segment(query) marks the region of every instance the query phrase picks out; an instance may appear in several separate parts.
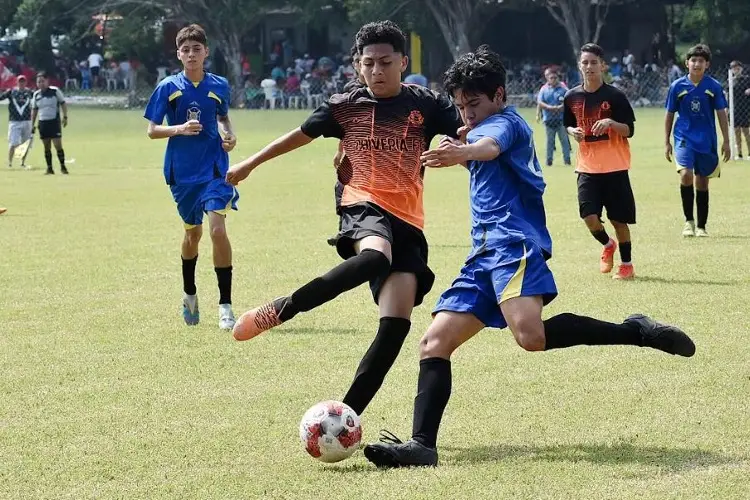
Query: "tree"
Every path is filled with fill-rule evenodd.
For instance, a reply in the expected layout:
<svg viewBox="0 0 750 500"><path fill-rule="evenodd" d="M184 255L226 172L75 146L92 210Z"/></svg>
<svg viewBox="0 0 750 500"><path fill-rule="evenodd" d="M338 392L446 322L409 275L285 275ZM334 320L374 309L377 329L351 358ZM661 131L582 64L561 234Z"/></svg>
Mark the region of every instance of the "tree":
<svg viewBox="0 0 750 500"><path fill-rule="evenodd" d="M711 47L731 58L739 58L750 49L750 31L747 27L747 21L750 17L750 3L746 0L693 0L691 4L677 9L675 21L679 28L680 40L691 45L700 41L708 43Z"/></svg>
<svg viewBox="0 0 750 500"><path fill-rule="evenodd" d="M615 0L542 0L548 12L567 32L575 58L577 58L580 47L584 44L589 42L598 43L599 37L606 20L610 7Z"/></svg>

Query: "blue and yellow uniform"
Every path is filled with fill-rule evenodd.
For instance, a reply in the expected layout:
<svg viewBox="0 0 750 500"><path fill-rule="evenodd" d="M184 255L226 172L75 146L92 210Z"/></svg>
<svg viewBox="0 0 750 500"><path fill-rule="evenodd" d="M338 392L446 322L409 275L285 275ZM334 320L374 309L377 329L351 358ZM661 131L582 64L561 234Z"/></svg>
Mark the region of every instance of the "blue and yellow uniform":
<svg viewBox="0 0 750 500"><path fill-rule="evenodd" d="M449 311L473 314L487 326L501 328L508 326L498 305L504 301L521 296L542 296L545 305L558 295L553 276L546 262L552 255L552 241L547 229L543 198L545 184L535 151L531 129L514 108L510 107L486 119L468 133L467 142L471 144L485 137L493 139L500 148L501 154L492 161L471 161L467 164L470 174L470 200L472 223L472 249L459 275L439 299L434 312Z"/></svg>
<svg viewBox="0 0 750 500"><path fill-rule="evenodd" d="M239 195L235 188L224 180L229 166L228 155L222 148L222 140L218 128L218 117L227 116L230 100L230 88L227 79L207 72L201 82L191 82L182 71L161 81L153 93L146 108L145 118L160 125L165 117L169 126L183 124L190 120L198 120L204 129L196 136L175 136L169 138L164 161L164 177L171 190L179 212L187 228L202 225L203 213L212 211L225 214L231 209L236 210Z"/></svg>
<svg viewBox="0 0 750 500"><path fill-rule="evenodd" d="M706 177L715 177L720 173L719 164L715 111L726 109L728 105L721 84L711 76L706 76L696 85L691 82L687 75L674 81L669 89L666 105L668 112L679 113L674 127L675 159L679 171L686 168L693 170L695 174Z"/></svg>

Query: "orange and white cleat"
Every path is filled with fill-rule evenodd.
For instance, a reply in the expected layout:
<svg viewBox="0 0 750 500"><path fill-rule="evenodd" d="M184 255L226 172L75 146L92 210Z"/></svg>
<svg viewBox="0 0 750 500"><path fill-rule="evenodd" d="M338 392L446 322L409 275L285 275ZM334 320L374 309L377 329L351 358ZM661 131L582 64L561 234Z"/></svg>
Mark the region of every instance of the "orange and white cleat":
<svg viewBox="0 0 750 500"><path fill-rule="evenodd" d="M282 323L272 302L246 312L239 317L233 328L233 335L236 340L241 341L249 340L272 328L278 326Z"/></svg>
<svg viewBox="0 0 750 500"><path fill-rule="evenodd" d="M0 208L0 214L2 214L6 212L8 210L5 208Z"/></svg>
<svg viewBox="0 0 750 500"><path fill-rule="evenodd" d="M603 248L601 256L600 267L600 272L605 274L610 272L613 268L614 264L614 255L617 249L617 244L614 240L610 239L610 243Z"/></svg>
<svg viewBox="0 0 750 500"><path fill-rule="evenodd" d="M620 264L617 272L613 275L613 279L618 280L631 280L635 278L635 276L633 264Z"/></svg>

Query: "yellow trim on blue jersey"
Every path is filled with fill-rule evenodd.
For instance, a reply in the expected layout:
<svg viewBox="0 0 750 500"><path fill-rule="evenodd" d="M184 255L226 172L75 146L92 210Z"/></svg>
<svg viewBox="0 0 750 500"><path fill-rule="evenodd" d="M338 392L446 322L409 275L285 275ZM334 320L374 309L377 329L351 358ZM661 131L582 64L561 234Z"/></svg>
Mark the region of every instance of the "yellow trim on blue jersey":
<svg viewBox="0 0 750 500"><path fill-rule="evenodd" d="M711 90L707 89L706 88L705 93L708 95L713 98L714 97L715 97L714 93Z"/></svg>
<svg viewBox="0 0 750 500"><path fill-rule="evenodd" d="M238 192L236 188L237 187L233 187L233 195L229 202L227 204L225 208L221 210L217 210L213 211L213 212L226 217L230 212L232 210L232 206L233 204L236 200L238 196Z"/></svg>
<svg viewBox="0 0 750 500"><path fill-rule="evenodd" d="M216 100L220 105L222 102L222 100L216 94L211 91L208 92L208 97Z"/></svg>
<svg viewBox="0 0 750 500"><path fill-rule="evenodd" d="M191 83L193 84L196 89L200 84L201 83L200 81L198 82L192 81Z"/></svg>
<svg viewBox="0 0 750 500"><path fill-rule="evenodd" d="M707 177L709 179L717 178L720 177L721 171L721 166L719 163L715 169L712 174Z"/></svg>
<svg viewBox="0 0 750 500"><path fill-rule="evenodd" d="M201 225L194 225L186 223L184 223L184 226L185 230L190 230L200 226Z"/></svg>
<svg viewBox="0 0 750 500"><path fill-rule="evenodd" d="M688 90L684 90L680 92L677 97L679 98L685 96L683 95L687 95L689 92Z"/></svg>
<svg viewBox="0 0 750 500"><path fill-rule="evenodd" d="M169 96L168 101L170 102L179 97L183 94L181 90L178 90L174 92Z"/></svg>
<svg viewBox="0 0 750 500"><path fill-rule="evenodd" d="M502 303L508 300L519 297L521 296L524 276L526 267L526 248L524 243L523 246L523 250L524 254L516 271L507 284L500 297L499 303Z"/></svg>

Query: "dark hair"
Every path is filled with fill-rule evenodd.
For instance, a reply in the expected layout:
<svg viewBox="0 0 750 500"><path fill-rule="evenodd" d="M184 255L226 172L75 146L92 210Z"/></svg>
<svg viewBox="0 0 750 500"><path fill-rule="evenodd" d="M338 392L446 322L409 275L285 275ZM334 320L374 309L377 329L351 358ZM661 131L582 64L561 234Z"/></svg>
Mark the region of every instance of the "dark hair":
<svg viewBox="0 0 750 500"><path fill-rule="evenodd" d="M355 37L355 45L359 54L362 54L364 48L370 45L381 44L387 44L392 46L395 52L405 54L406 50L406 38L403 32L398 25L391 21L387 20L368 23L361 27Z"/></svg>
<svg viewBox="0 0 750 500"><path fill-rule="evenodd" d="M40 71L36 74L36 78L40 78L48 79L48 75L46 71Z"/></svg>
<svg viewBox="0 0 750 500"><path fill-rule="evenodd" d="M505 90L506 82L506 71L498 54L490 49L488 45L481 45L476 51L465 54L459 57L444 75L443 84L446 92L453 96L458 89L467 94L484 94L493 100L499 87ZM502 101L506 101L505 93Z"/></svg>
<svg viewBox="0 0 750 500"><path fill-rule="evenodd" d="M179 47L186 42L190 41L199 43L207 47L207 39L205 30L199 24L191 24L191 25L184 27L177 33L176 40L176 46Z"/></svg>
<svg viewBox="0 0 750 500"><path fill-rule="evenodd" d="M352 59L356 58L359 54L356 43L354 44L353 44L350 50L350 54L349 54Z"/></svg>
<svg viewBox="0 0 750 500"><path fill-rule="evenodd" d="M601 59L604 59L604 51L601 46L594 43L586 43L581 47L580 52L581 54L586 53L590 53L595 55Z"/></svg>
<svg viewBox="0 0 750 500"><path fill-rule="evenodd" d="M697 44L689 49L686 56L686 61L694 57L700 57L704 59L709 63L711 59L711 51L708 45L704 44Z"/></svg>

